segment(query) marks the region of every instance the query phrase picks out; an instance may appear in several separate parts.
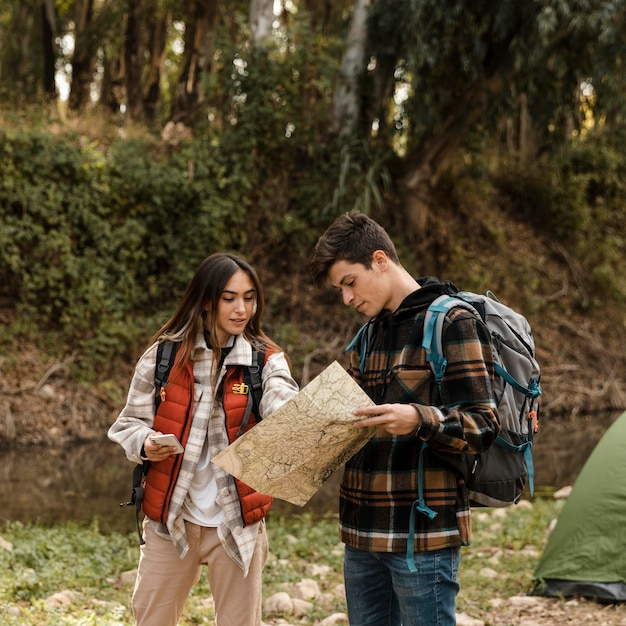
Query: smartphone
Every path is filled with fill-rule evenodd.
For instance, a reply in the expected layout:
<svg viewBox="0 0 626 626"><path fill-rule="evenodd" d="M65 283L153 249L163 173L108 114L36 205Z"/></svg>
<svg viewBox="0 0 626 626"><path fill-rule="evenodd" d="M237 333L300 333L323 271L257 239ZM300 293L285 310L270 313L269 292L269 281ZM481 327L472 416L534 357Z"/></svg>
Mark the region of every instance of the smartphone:
<svg viewBox="0 0 626 626"><path fill-rule="evenodd" d="M160 435L154 435L150 436L151 442L162 446L172 446L176 448L175 454L181 454L184 450L182 446L174 434L162 434Z"/></svg>

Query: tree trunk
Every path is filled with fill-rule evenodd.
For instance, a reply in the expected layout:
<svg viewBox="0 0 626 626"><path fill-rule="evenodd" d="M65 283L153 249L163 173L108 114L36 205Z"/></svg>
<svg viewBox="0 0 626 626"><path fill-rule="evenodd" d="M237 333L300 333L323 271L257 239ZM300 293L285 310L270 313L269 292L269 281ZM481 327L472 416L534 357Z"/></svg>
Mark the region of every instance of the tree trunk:
<svg viewBox="0 0 626 626"><path fill-rule="evenodd" d="M483 115L490 94L502 88L502 79L499 75L474 86L472 90L467 92L450 114L439 132L429 137L417 148L411 151L403 160L408 166L398 184L402 205L404 222L408 232L415 236L425 231L432 203L433 192L443 174L448 168L457 151L462 144L469 130Z"/></svg>
<svg viewBox="0 0 626 626"><path fill-rule="evenodd" d="M217 12L218 0L190 0L187 12L188 17L185 30L185 46L183 62L175 90L170 118L174 122L181 122L192 128L198 116L198 109L201 97L199 90L201 76L205 68L206 61L204 46L206 35L214 24Z"/></svg>
<svg viewBox="0 0 626 626"><path fill-rule="evenodd" d="M126 112L130 119L136 122L144 121L144 107L141 78L143 65L142 58L141 28L143 13L142 1L138 0L129 3L129 10L127 16L124 53L125 63Z"/></svg>
<svg viewBox="0 0 626 626"><path fill-rule="evenodd" d="M99 104L111 113L116 114L120 112L120 108L125 100L125 67L124 52L118 49L114 58L108 58L106 55L103 59L103 74Z"/></svg>
<svg viewBox="0 0 626 626"><path fill-rule="evenodd" d="M42 36L43 52L43 89L47 96L52 100L56 99L55 67L56 59L55 48L56 24L54 0L44 0L42 6L43 30Z"/></svg>
<svg viewBox="0 0 626 626"><path fill-rule="evenodd" d="M272 36L272 24L274 19L273 6L273 0L250 0L250 8L249 21L251 41L254 47L262 47L263 41Z"/></svg>
<svg viewBox="0 0 626 626"><path fill-rule="evenodd" d="M153 123L156 117L160 94L160 82L165 59L166 51L167 29L171 19L171 12L167 10L164 14L159 10L157 6L151 20L150 53L150 65L146 81L144 101L144 111L148 122Z"/></svg>
<svg viewBox="0 0 626 626"><path fill-rule="evenodd" d="M89 30L93 14L93 0L77 0L75 7L75 31L74 52L72 60L72 73L71 88L69 98L69 108L75 111L80 110L89 101L93 62L92 44L90 42Z"/></svg>
<svg viewBox="0 0 626 626"><path fill-rule="evenodd" d="M343 135L351 135L356 129L359 117L360 105L360 94L358 86L358 80L365 68L365 50L367 38L367 17L370 0L357 0L351 23L346 46L340 66L340 75L333 96L332 120L331 129L333 133Z"/></svg>

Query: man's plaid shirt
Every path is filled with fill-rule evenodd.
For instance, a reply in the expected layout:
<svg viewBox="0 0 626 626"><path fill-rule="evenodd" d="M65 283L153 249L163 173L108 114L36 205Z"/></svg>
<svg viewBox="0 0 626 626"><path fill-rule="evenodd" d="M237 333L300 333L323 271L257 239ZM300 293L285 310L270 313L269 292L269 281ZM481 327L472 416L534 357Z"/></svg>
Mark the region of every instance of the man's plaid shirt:
<svg viewBox="0 0 626 626"><path fill-rule="evenodd" d="M351 353L350 374L376 403L412 403L417 409L423 422L416 434L393 436L380 431L346 465L340 492L340 525L342 541L352 547L364 550L399 553L406 552L410 512L418 496L418 463L420 454L424 455L423 491L426 505L437 513L433 520L422 514L415 515L415 551L427 551L468 544L471 537L471 519L469 502L464 480L434 452L480 453L492 444L500 427L492 390L494 370L489 331L474 315L461 308L452 309L444 325L443 350L448 362L440 393L422 347L423 323L427 307L437 296L448 292L449 285L429 278L420 280L422 288L409 295L395 313L383 312L371 320L367 332L368 339L363 367L359 371L360 341Z"/></svg>

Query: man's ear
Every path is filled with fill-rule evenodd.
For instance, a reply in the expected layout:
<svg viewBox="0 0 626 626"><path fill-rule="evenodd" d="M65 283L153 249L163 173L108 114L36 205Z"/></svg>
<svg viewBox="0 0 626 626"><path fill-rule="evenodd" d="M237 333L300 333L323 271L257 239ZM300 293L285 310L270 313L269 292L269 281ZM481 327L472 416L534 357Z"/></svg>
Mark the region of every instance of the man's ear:
<svg viewBox="0 0 626 626"><path fill-rule="evenodd" d="M379 270L386 270L388 262L388 257L386 253L382 250L376 250L372 255L372 266L373 268L377 266Z"/></svg>

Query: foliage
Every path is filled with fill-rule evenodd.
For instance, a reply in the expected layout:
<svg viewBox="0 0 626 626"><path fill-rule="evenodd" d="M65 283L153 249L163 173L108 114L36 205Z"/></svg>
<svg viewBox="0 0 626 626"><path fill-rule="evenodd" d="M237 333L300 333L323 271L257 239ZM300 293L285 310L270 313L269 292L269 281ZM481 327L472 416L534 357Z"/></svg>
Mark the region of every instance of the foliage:
<svg viewBox="0 0 626 626"><path fill-rule="evenodd" d="M381 0L373 4L369 17L370 40L368 54L379 65L372 71L367 94L375 99L376 81L389 81L393 84L385 91L386 99L379 103L389 116L388 124L392 135L402 135L408 156L423 149L433 136L450 144L459 133L465 135L478 123L493 137L503 117L517 110L521 94L528 97L531 116L539 133L540 145L566 141L565 120L577 127L584 121L583 107L593 109L595 118L620 123L624 118L623 74L624 44L624 2L567 2L552 0L541 2L466 2L459 0L443 3L432 0ZM583 98L577 89L584 82L593 89L594 97ZM443 140L450 133L454 136Z"/></svg>
<svg viewBox="0 0 626 626"><path fill-rule="evenodd" d="M618 303L626 303L626 289L621 276L626 248L626 237L623 226L626 219L626 207L624 200L626 169L626 154L623 149L624 131L610 132L601 128L569 146L561 148L556 154L545 153L530 165L515 163L503 168L496 178L496 185L518 219L528 221L549 240L559 243L579 263L588 278L591 290L599 294L612 293L612 298ZM603 306L604 297L596 297L591 304Z"/></svg>
<svg viewBox="0 0 626 626"><path fill-rule="evenodd" d="M12 551L0 550L3 573L0 577L0 606L5 624L47 624L58 623L57 619L63 610L46 610L42 600L65 589L77 591L87 602L82 608L85 619L92 615L105 615L109 618L120 618L124 610L119 611L125 599L116 587L116 578L124 571L136 566L137 550L133 547L129 537L117 534L104 536L99 530L95 520L90 526L85 528L73 523L47 528L32 524L12 523L3 529L3 538L13 546ZM108 598L99 608L90 598ZM16 606L14 613L7 610L9 606Z"/></svg>
<svg viewBox="0 0 626 626"><path fill-rule="evenodd" d="M47 528L34 524L6 523L1 531L1 537L12 545L12 550L0 549L0 611L7 626L17 625L46 626L61 623L122 625L133 623L128 606L133 583L133 576L121 577L122 573L135 570L139 551L136 533L103 535L95 521L87 527L68 522ZM458 610L478 618L484 614L493 598L504 598L530 591L535 566L546 540L551 521L558 516L562 501L535 499L533 506L520 506L497 510L474 510L474 538L471 546L462 550L460 573L461 590L458 600ZM264 571L264 598L306 577L318 577L307 573L311 565L328 566L330 572L319 580L323 591L334 595L332 607L314 606L301 623L313 623L330 612L345 611L344 598L335 589L342 584L342 546L338 540L337 519L319 518L307 514L286 518L269 516L267 524L271 555ZM203 623L212 616L206 601L210 590L205 572L189 598L181 625ZM46 607L45 599L63 590L74 592L69 605L54 609ZM488 577L483 568L498 571L498 577Z"/></svg>
<svg viewBox="0 0 626 626"><path fill-rule="evenodd" d="M114 365L115 356L133 362L138 350L171 311L200 260L217 249L231 249L258 264L267 283L268 325L290 352L305 348L296 329L305 323L308 281L302 283L315 239L335 216L354 207L385 221L401 250L408 244L401 220L387 219L384 211L393 204L392 163L380 150L373 154L356 142L328 142L304 150L296 138L277 135L293 111L286 96L275 111L270 107L221 135L208 134L172 145L148 136L113 140L107 145L69 131L59 134L37 128L7 129L0 136L0 299L16 310L2 338L6 344L21 336L36 337L45 332L48 352L72 356L83 380ZM481 215L498 205L564 250L586 271L590 293L612 291L618 302L626 298L621 278L625 251L623 228L626 163L622 134L597 130L530 163L503 160L490 183L490 169L473 160L442 186L441 211L448 205L457 213L445 222L449 230L456 218L462 229L464 205L454 206L460 193L478 196L473 199ZM452 238L431 228L432 258L421 254L420 272L450 272L455 256L466 286L473 281L467 271L468 235L477 246L506 243L493 218L471 221ZM498 271L497 265L475 269L477 282L496 284L486 276ZM245 92L266 91L256 83L255 71L244 77ZM258 130L273 123L276 130L265 136ZM267 60L267 72L279 70L274 61ZM415 255L411 247L403 257L409 261ZM600 304L592 298L585 306Z"/></svg>
<svg viewBox="0 0 626 626"><path fill-rule="evenodd" d="M145 329L137 316L164 314L179 295L201 259L216 249L242 249L246 214L245 187L237 178L235 158L225 157L205 142L191 143L173 152L149 139L114 142L106 152L76 135L56 135L37 131L6 131L0 139L0 155L4 164L0 176L0 295L15 303L18 314L12 329L16 333L36 333L44 329L62 345L81 354L89 353L92 361L106 361L137 341L138 335L145 341Z"/></svg>
<svg viewBox="0 0 626 626"><path fill-rule="evenodd" d="M462 590L459 599L460 609L469 614L475 614L478 610L487 608L494 597L507 597L531 592L533 585L533 573L546 540L549 526L558 516L564 501L534 499L533 506L519 506L502 509L475 509L472 516L474 537L471 546L462 553L461 565L459 575ZM497 577L491 577L483 572L483 567L498 572Z"/></svg>

